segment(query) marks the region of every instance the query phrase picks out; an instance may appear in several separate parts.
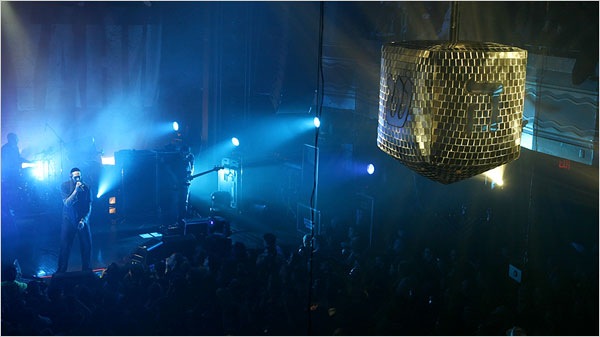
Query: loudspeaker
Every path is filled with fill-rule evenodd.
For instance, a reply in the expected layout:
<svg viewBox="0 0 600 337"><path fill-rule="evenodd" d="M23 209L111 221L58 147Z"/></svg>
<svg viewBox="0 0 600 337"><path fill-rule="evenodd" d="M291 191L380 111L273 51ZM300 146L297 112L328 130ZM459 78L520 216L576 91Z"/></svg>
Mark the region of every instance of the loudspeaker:
<svg viewBox="0 0 600 337"><path fill-rule="evenodd" d="M178 214L182 201L181 193L184 188L186 176L185 163L179 152L162 152L147 150L122 150L115 153L115 166L121 171L121 191L120 196L117 200L119 204L117 208L119 212L131 219L145 220L154 219L166 224L175 223L178 219Z"/></svg>
<svg viewBox="0 0 600 337"><path fill-rule="evenodd" d="M195 235L196 239L200 240L205 237L209 234L209 225L210 219L200 219L196 220L186 221L184 231L184 235Z"/></svg>
<svg viewBox="0 0 600 337"><path fill-rule="evenodd" d="M147 150L122 150L115 153L115 163L121 172L121 192L119 198L117 198L118 203L117 208L121 214L130 218L141 218L154 217L158 216L159 200L157 178L158 173L157 168L157 156L156 152Z"/></svg>
<svg viewBox="0 0 600 337"><path fill-rule="evenodd" d="M195 248L197 241L195 236L190 234L191 235L183 235L163 236L162 239L152 239L137 247L135 251L132 255L132 262L150 265L157 263L174 253L180 253L190 258L194 253Z"/></svg>
<svg viewBox="0 0 600 337"><path fill-rule="evenodd" d="M162 239L154 238L138 246L134 252L131 257L132 263L137 263L145 265L150 265L161 259L162 252L159 251L164 243Z"/></svg>

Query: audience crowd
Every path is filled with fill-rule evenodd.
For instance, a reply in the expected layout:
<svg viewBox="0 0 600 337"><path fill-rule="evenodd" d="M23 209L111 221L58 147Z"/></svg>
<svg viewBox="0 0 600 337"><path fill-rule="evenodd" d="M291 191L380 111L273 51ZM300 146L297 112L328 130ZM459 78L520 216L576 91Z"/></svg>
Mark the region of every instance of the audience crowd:
<svg viewBox="0 0 600 337"><path fill-rule="evenodd" d="M69 278L35 279L22 282L14 265L2 266L2 335L525 335L582 335L598 333L598 301L597 276L581 267L562 271L556 262L549 259L547 277L529 284L520 284L508 278L505 248L487 244L471 249L453 245L422 244L400 227L382 244L369 245L368 240L353 228L332 222L319 236L306 235L297 246L280 245L274 233L264 233L264 249L250 249L233 238L215 233L194 240L193 250L178 250L175 245L164 257L155 260L114 262L100 274Z"/></svg>

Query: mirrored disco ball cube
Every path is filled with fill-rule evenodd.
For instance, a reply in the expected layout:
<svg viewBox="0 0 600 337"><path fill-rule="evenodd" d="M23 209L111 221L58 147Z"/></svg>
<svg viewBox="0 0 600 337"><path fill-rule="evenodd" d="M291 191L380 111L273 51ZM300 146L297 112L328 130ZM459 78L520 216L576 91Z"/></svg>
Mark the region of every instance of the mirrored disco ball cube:
<svg viewBox="0 0 600 337"><path fill-rule="evenodd" d="M413 41L387 44L382 47L377 143L379 148L421 175L442 183L448 184L472 177L517 159L520 153L527 55L527 51L515 47L486 42Z"/></svg>

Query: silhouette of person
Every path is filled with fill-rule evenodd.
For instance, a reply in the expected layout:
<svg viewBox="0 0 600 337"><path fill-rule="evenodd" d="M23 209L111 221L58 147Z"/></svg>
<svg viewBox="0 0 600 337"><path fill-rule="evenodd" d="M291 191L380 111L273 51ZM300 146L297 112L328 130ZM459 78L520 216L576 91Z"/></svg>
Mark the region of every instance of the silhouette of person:
<svg viewBox="0 0 600 337"><path fill-rule="evenodd" d="M188 215L189 209L189 189L191 178L193 174L194 170L194 162L195 158L193 154L189 145L183 144L180 150L181 157L184 165L184 171L185 177L182 185L179 190L178 203L178 208L179 220L184 219Z"/></svg>
<svg viewBox="0 0 600 337"><path fill-rule="evenodd" d="M2 209L3 215L10 213L12 214L17 203L18 195L18 191L22 184L22 178L21 176L23 163L28 163L31 162L21 157L21 153L18 145L19 139L15 133L9 133L7 136L7 143L4 144L1 149L1 168L2 190Z"/></svg>

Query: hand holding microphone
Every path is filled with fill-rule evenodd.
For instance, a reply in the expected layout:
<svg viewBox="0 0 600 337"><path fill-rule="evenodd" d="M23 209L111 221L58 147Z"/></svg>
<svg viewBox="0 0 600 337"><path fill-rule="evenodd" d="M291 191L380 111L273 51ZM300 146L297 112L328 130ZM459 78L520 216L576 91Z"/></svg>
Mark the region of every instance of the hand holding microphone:
<svg viewBox="0 0 600 337"><path fill-rule="evenodd" d="M83 191L85 187L84 183L81 181L81 177L80 176L76 176L75 178L76 184L76 189L80 190L78 191Z"/></svg>

